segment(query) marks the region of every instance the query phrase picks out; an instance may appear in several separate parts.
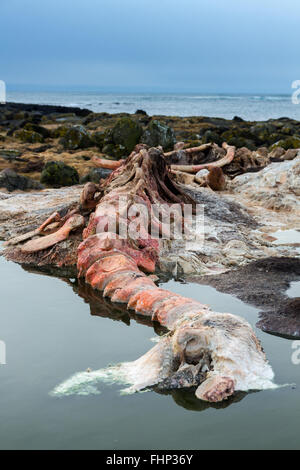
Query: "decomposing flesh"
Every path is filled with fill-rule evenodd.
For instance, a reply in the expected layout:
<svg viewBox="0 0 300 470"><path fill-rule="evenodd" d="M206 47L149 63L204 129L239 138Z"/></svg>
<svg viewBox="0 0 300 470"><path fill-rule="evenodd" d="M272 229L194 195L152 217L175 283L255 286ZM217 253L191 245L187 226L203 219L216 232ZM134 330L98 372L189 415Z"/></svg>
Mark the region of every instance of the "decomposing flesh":
<svg viewBox="0 0 300 470"><path fill-rule="evenodd" d="M83 233L83 240L78 249L78 276L95 289L102 291L111 301L127 305L128 309L161 325L169 331L150 351L136 361L127 364L126 373L134 391L154 386L170 388L196 387L196 397L209 402L220 402L239 390L243 391L272 387L273 372L250 325L243 319L228 313L217 313L199 302L157 287L150 274L154 272L159 256L159 241L150 234L148 219L139 218L138 237L127 236L126 240L119 235L122 223L135 221L138 214L130 214L130 209L135 203L149 212L153 203L162 207L166 204L196 204L174 182L162 151L140 145L135 150L99 187L93 186L86 187L81 200L81 208L95 208ZM26 242L22 249L36 251L43 249L66 238L71 230L84 224L83 215L73 214L58 231L53 234ZM166 229L162 221L151 214L152 221L161 235ZM232 148L228 147L226 159L232 158ZM115 219L115 230L110 230L112 219Z"/></svg>

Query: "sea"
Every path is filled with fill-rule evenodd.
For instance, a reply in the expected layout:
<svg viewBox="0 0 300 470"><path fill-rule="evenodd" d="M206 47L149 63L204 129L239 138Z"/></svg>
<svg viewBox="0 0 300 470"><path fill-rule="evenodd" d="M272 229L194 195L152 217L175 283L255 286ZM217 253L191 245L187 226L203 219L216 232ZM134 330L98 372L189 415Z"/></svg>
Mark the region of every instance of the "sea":
<svg viewBox="0 0 300 470"><path fill-rule="evenodd" d="M101 93L94 91L42 91L7 91L7 101L13 102L73 106L89 109L94 112L121 113L134 113L139 109L146 111L148 115L191 116L198 116L221 117L228 119L238 116L245 120L258 121L284 117L300 120L300 104L293 104L292 95L276 94L212 94L190 93Z"/></svg>

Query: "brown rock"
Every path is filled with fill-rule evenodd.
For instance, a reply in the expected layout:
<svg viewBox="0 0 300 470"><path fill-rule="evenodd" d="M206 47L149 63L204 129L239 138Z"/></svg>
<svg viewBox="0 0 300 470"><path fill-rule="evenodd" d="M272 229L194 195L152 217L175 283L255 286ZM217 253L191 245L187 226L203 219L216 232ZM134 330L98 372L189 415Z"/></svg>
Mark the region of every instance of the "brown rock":
<svg viewBox="0 0 300 470"><path fill-rule="evenodd" d="M282 155L281 159L284 160L293 160L297 155L299 151L298 149L290 149L286 151L284 155Z"/></svg>

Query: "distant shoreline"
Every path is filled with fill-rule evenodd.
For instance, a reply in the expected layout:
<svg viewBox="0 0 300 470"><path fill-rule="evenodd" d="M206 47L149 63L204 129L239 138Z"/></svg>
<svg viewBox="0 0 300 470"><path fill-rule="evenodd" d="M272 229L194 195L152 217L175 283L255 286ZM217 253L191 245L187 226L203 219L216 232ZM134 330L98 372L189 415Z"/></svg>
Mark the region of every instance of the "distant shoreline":
<svg viewBox="0 0 300 470"><path fill-rule="evenodd" d="M33 103L11 102L7 102L5 103L0 103L0 109L8 108L16 111L39 112L45 115L56 113L73 113L77 116L81 117L85 117L92 113L97 114L96 112L90 109L78 106L68 106L64 105ZM236 121L236 120L255 123L258 122L265 122L277 120L279 121L284 120L296 120L288 116L273 117L263 120L248 120L244 119L239 116L235 116L231 119L220 117L222 116L192 115L186 116L162 114L150 115L144 111L149 117L162 116L166 118L171 117L175 117L179 119L197 118L210 119L217 119L229 121ZM111 114L111 115L116 117L118 114L123 115L123 114L134 115L139 110L137 109L134 113L124 112L120 112L108 113L104 111L99 113Z"/></svg>
<svg viewBox="0 0 300 470"><path fill-rule="evenodd" d="M285 94L214 94L178 93L115 93L81 92L37 92L7 92L6 98L9 103L49 106L60 106L68 108L75 108L86 109L98 113L105 112L111 114L125 113L134 114L137 109L142 109L150 116L156 115L188 117L193 116L221 117L227 119L231 119L235 116L239 116L245 120L254 121L264 121L270 119L278 119L283 116L287 116L293 119L300 120L300 106L293 104L291 95Z"/></svg>

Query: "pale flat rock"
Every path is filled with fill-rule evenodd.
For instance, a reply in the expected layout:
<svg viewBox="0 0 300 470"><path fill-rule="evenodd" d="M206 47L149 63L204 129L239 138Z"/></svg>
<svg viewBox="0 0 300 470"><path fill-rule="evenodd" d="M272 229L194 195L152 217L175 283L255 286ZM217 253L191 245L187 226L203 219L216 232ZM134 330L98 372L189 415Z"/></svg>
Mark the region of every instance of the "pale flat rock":
<svg viewBox="0 0 300 470"><path fill-rule="evenodd" d="M293 160L289 160L278 163L273 163L268 166L259 172L255 173L248 173L235 177L231 183L230 188L235 194L239 193L244 197L268 209L279 211L291 211L300 212L300 155Z"/></svg>
<svg viewBox="0 0 300 470"><path fill-rule="evenodd" d="M40 225L49 215L55 211L63 212L62 214L79 201L80 194L82 190L82 186L74 186L57 189L47 189L42 191L21 193L9 195L4 193L0 193L0 239L7 239L17 235L34 229Z"/></svg>

